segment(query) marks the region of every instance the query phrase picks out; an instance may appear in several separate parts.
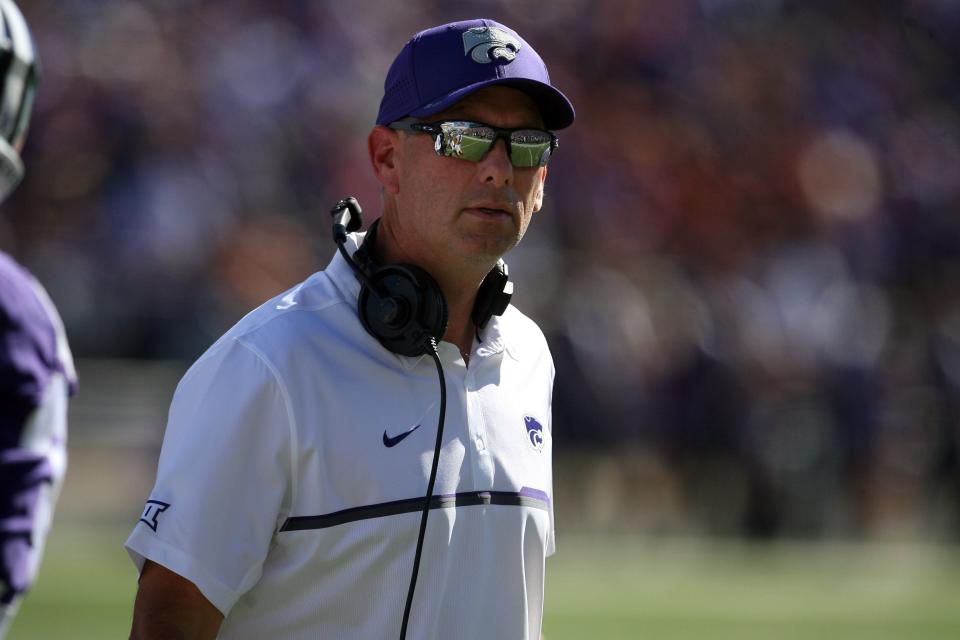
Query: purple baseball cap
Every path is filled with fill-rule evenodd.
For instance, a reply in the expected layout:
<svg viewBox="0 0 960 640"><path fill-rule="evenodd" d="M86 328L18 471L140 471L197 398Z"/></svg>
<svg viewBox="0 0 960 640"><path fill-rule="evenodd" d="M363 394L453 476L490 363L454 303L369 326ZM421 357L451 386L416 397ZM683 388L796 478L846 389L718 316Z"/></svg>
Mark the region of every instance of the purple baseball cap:
<svg viewBox="0 0 960 640"><path fill-rule="evenodd" d="M407 42L390 67L384 85L384 94L376 121L377 125L385 125L408 116L425 117L441 112L476 90L493 85L511 86L526 92L538 105L546 128L555 130L567 127L574 122L575 112L568 98L551 84L546 65L536 51L512 29L490 19L477 19L441 25L419 32Z"/></svg>

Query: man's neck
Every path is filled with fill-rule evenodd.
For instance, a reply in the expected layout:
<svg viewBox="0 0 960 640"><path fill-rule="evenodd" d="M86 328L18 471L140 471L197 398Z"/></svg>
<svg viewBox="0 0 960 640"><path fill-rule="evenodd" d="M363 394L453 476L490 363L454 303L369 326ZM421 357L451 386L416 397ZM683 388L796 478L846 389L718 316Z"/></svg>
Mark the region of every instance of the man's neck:
<svg viewBox="0 0 960 640"><path fill-rule="evenodd" d="M472 311L476 296L477 290L475 286L470 291L470 295L457 298L445 295L449 314L447 329L443 337L444 341L452 343L457 346L465 362L468 362L476 329L475 325L472 319Z"/></svg>

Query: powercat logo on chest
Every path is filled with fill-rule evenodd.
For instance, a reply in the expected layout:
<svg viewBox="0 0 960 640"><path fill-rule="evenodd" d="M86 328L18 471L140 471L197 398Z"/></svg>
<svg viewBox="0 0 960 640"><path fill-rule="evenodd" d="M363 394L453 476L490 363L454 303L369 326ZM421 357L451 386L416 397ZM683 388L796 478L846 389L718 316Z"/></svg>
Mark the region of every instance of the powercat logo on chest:
<svg viewBox="0 0 960 640"><path fill-rule="evenodd" d="M521 47L520 41L509 33L503 30L493 27L474 27L463 33L464 55L470 55L472 60L478 63L485 64L491 63L498 59L508 63L515 59Z"/></svg>
<svg viewBox="0 0 960 640"><path fill-rule="evenodd" d="M524 423L527 433L528 441L535 450L539 452L543 450L544 443L543 436L543 427L533 416L523 416Z"/></svg>

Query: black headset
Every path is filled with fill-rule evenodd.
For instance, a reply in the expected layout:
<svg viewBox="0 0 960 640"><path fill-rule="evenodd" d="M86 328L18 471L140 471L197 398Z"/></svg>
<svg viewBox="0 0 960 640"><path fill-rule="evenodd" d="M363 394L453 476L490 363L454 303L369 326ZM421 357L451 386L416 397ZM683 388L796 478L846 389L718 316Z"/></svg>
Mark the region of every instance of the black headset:
<svg viewBox="0 0 960 640"><path fill-rule="evenodd" d="M364 328L386 348L392 352L407 356L417 356L429 353L431 338L439 342L446 330L448 319L447 303L439 286L426 270L411 264L379 264L374 257L379 219L372 224L362 245L350 258L344 246L347 232L359 230L362 222L360 205L354 197L348 197L339 201L332 209L334 242L361 282L361 291L358 298L358 313ZM500 260L482 282L470 317L478 329L483 329L493 315L502 315L509 304L513 291L513 283L509 280L507 264Z"/></svg>
<svg viewBox="0 0 960 640"><path fill-rule="evenodd" d="M353 196L340 200L331 211L333 218L333 237L339 251L360 281L361 289L358 299L358 313L363 327L389 351L406 356L430 355L435 362L440 382L440 410L432 466L422 510L414 561L402 621L400 640L405 640L411 606L418 575L428 515L432 502L444 427L446 403L446 388L442 366L437 350L437 343L446 331L448 316L447 304L439 285L426 270L411 264L378 264L375 258L375 247L378 219L369 229L363 243L351 257L345 247L347 233L360 229L362 222L360 205ZM513 284L509 281L507 266L501 259L484 279L478 291L471 317L478 331L486 326L493 315L502 315L509 304L513 291Z"/></svg>

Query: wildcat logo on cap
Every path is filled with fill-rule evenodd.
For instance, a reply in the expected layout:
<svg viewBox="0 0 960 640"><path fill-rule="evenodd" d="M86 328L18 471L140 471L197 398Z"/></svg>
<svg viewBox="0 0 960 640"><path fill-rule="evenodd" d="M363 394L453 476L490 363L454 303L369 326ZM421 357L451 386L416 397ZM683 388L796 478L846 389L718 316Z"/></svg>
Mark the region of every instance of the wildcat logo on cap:
<svg viewBox="0 0 960 640"><path fill-rule="evenodd" d="M475 27L463 32L464 54L469 55L476 63L487 64L499 59L508 62L515 59L521 46L520 41L509 33L503 30L493 27Z"/></svg>

